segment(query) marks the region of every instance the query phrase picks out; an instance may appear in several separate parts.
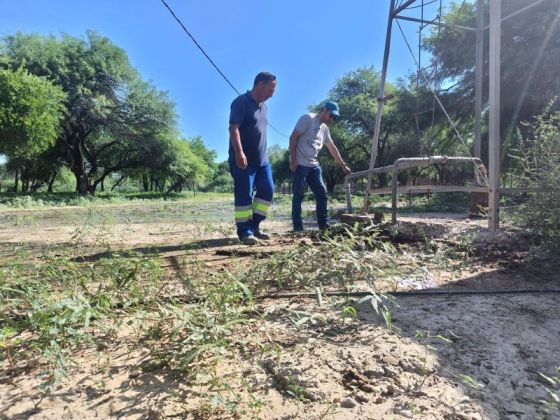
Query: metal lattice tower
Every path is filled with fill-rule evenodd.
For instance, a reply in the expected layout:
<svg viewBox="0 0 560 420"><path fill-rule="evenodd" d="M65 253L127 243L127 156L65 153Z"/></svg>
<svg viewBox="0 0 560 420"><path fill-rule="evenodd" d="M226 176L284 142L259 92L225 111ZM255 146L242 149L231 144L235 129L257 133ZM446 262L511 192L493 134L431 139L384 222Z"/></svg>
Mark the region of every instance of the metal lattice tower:
<svg viewBox="0 0 560 420"><path fill-rule="evenodd" d="M468 187L461 189L440 189L440 191L476 191L488 193L488 229L494 233L499 227L499 211L500 189L499 183L500 165L500 79L501 23L545 0L536 0L507 16L501 17L501 0L489 0L489 23L485 26L484 15L485 0L477 0L477 14L476 27L469 27L444 23L440 19L428 20L424 19L425 0L391 0L389 12L378 100L378 106L375 120L373 141L370 156L369 170L352 174L346 178L348 209L352 213L349 180L367 176L367 181L364 204L364 213L368 210L373 175L376 173L394 171L394 178L399 169L397 162L389 167L375 168L380 130L380 125L384 106L385 88L390 51L393 22L397 20L417 22L423 25L436 25L476 32L475 81L475 137L474 156L470 158L477 172L477 180L480 174L481 140L483 54L484 34L487 29L489 38L489 100L488 104L489 118L489 149L488 176L484 175L486 186ZM454 159L459 162L469 158L460 157L452 158L436 156L428 158L410 158L408 163L399 158L401 166L407 167L428 165L439 158ZM393 222L396 222L396 201L397 187L395 178L392 189L393 199ZM422 7L420 18L409 17L404 14L408 9ZM434 91L432 91L442 110L451 122L449 117Z"/></svg>

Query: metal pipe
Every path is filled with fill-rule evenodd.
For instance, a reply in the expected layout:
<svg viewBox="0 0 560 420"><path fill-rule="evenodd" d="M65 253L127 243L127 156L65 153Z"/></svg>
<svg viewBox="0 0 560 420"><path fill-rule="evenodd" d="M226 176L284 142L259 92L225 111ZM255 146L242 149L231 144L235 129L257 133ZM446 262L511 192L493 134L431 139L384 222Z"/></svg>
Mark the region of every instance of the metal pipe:
<svg viewBox="0 0 560 420"><path fill-rule="evenodd" d="M393 3L391 6L391 11L390 18L394 17L395 16L412 4L418 0L407 0L406 2L397 8L395 10ZM393 10L394 8L394 12Z"/></svg>
<svg viewBox="0 0 560 420"><path fill-rule="evenodd" d="M351 179L360 178L368 175L370 172L369 170L364 170L366 171L354 172L347 176L347 179ZM391 165L387 166L374 168L371 172L375 173L383 173L391 171L394 169L394 165Z"/></svg>
<svg viewBox="0 0 560 420"><path fill-rule="evenodd" d="M428 166L432 164L439 163L443 163L445 164L450 163L471 162L474 164L482 164L482 162L479 158L473 157L453 157L443 156L435 155L437 156L424 157L402 158L397 159L394 164L398 169L402 168L405 164L409 164L408 168L425 165Z"/></svg>
<svg viewBox="0 0 560 420"><path fill-rule="evenodd" d="M395 224L397 223L397 198L398 176L398 167L396 164L393 172L392 183L392 223Z"/></svg>
<svg viewBox="0 0 560 420"><path fill-rule="evenodd" d="M482 186L472 186L450 185L443 186L439 185L410 185L406 186L397 186L397 194L402 194L404 193L409 194L430 192L435 193L458 192L483 192L488 193L488 187ZM392 188L378 188L370 191L370 194L383 195L392 193Z"/></svg>
<svg viewBox="0 0 560 420"><path fill-rule="evenodd" d="M445 163L464 162L473 162L471 163L485 166L480 158L472 157L459 157L437 156L432 156L430 157L423 157L405 158L401 158L396 161L416 161L420 163L440 163L447 162ZM371 172L376 173L384 173L393 171L395 168L395 164L386 166L374 168ZM352 173L345 178L349 180L363 177L368 175L370 173L369 169L364 171L356 172Z"/></svg>
<svg viewBox="0 0 560 420"><path fill-rule="evenodd" d="M443 22L430 21L422 19L415 18L407 16L395 15L397 16L394 16L396 19L408 21L421 23L430 24L438 26L445 27L460 29L473 32L477 31L477 29L475 28L460 25L441 23Z"/></svg>
<svg viewBox="0 0 560 420"><path fill-rule="evenodd" d="M427 290L414 290L404 291L382 292L375 292L379 295L386 295L398 297L409 297L425 295L430 296L477 295L494 295L517 294L560 294L560 289L480 289L458 290L437 290L429 289ZM280 293L278 294L272 294L255 296L254 300L277 299L302 298L308 298L317 299L317 293ZM324 296L336 296L361 297L373 295L374 292L363 291L326 291L321 293Z"/></svg>
<svg viewBox="0 0 560 420"><path fill-rule="evenodd" d="M350 214L354 213L353 212L352 200L351 191L351 186L349 178L349 175L345 177L345 188L347 207L347 212Z"/></svg>

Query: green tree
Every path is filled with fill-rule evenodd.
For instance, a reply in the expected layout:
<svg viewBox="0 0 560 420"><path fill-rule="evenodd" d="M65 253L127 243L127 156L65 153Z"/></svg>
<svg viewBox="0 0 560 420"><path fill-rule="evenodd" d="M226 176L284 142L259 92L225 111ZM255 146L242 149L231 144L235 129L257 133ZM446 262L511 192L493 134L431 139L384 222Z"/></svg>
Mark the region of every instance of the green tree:
<svg viewBox="0 0 560 420"><path fill-rule="evenodd" d="M358 69L348 73L338 80L329 93L329 98L339 103L341 116L331 128L332 135L342 155L349 164L353 171L359 171L368 169L374 134L374 124L378 103L377 98L379 90L380 75L371 67ZM398 157L417 155L419 153L415 132L414 113L410 112L412 96L402 83L397 86L387 83L385 91L387 95L394 94L395 99L386 103L381 124L377 153L376 166L384 166L390 164ZM325 178L331 191L335 184L341 182L344 176L337 166L332 163L327 151L323 151L320 157L320 161L325 171ZM383 173L377 180L380 185L386 185L386 178Z"/></svg>
<svg viewBox="0 0 560 420"><path fill-rule="evenodd" d="M24 65L32 74L46 77L54 84L61 87L66 94L66 113L57 142L62 146L62 159L76 177L76 190L81 194L93 193L109 174L129 168L137 168L153 157L147 153L160 136L176 129L174 105L168 98L166 93L160 92L148 83L143 81L129 62L126 53L106 38L88 30L85 40L65 35L60 38L18 34L5 37L0 45L3 66L14 69Z"/></svg>
<svg viewBox="0 0 560 420"><path fill-rule="evenodd" d="M62 162L60 156L60 152L55 145L49 148L39 155L32 158L21 157L17 157L9 160L8 165L10 169L16 176L16 181L14 187L14 191L18 191L18 181L21 180L21 191L25 193L34 193L42 187L47 186L48 192L52 192L54 182L62 166Z"/></svg>
<svg viewBox="0 0 560 420"><path fill-rule="evenodd" d="M280 185L284 182L291 180L291 173L289 169L289 150L278 145L274 145L268 148L268 155L271 166L274 181L276 185Z"/></svg>
<svg viewBox="0 0 560 420"><path fill-rule="evenodd" d="M555 111L551 104L543 114L534 119L532 123L525 123L522 131L517 129L517 135L519 139L519 148L512 151L513 158L517 161L520 168L518 181L519 185L529 187L548 187L557 188L560 182L560 111ZM545 249L556 251L560 248L560 192L558 190L545 193L532 194L515 214L515 219L534 234L538 242L543 245Z"/></svg>
<svg viewBox="0 0 560 420"><path fill-rule="evenodd" d="M233 179L231 175L228 160L221 162L217 165L217 169L213 177L210 182L205 188L206 191L225 192L233 192Z"/></svg>
<svg viewBox="0 0 560 420"><path fill-rule="evenodd" d="M26 70L21 67L13 71L0 69L0 153L5 155L12 159L31 159L39 155L54 143L60 128L59 124L64 112L63 101L65 96L61 89L43 78L32 75Z"/></svg>
<svg viewBox="0 0 560 420"><path fill-rule="evenodd" d="M190 139L184 140L189 143L189 147L195 155L203 160L208 169L207 175L210 177L214 176L215 172L217 171L218 165L216 161L217 155L215 151L207 148L201 136L197 136ZM205 179L202 181L206 182L210 179Z"/></svg>
<svg viewBox="0 0 560 420"><path fill-rule="evenodd" d="M501 129L504 142L503 154L514 139L513 134L520 121L528 121L542 113L551 100L560 90L560 78L556 75L560 64L560 27L558 21L560 14L560 4L555 0L546 0L502 23L501 44ZM449 112L456 118L465 120L471 117L474 106L475 50L475 33L449 27L444 27L434 31L425 39L425 46L433 58L433 64L438 64L437 82L446 86L450 99L446 102ZM444 15L444 22L448 23L476 27L476 4L464 3L452 3ZM485 51L483 61L483 102L487 102L488 72L488 31L485 31ZM510 0L502 3L502 15L505 16L526 6L527 0ZM483 135L483 156L486 160L487 136ZM485 21L488 22L488 2L485 2ZM506 168L510 163L506 161L502 166Z"/></svg>
<svg viewBox="0 0 560 420"><path fill-rule="evenodd" d="M211 172L211 170L203 157L197 154L192 150L191 143L187 140L176 140L172 143L175 150L173 159L168 169L167 173L171 181L171 185L167 191L181 192L183 188L190 185L193 192L197 185L207 180Z"/></svg>
<svg viewBox="0 0 560 420"><path fill-rule="evenodd" d="M159 163L163 160L169 160L170 149L167 144L174 134L175 118L174 105L168 98L166 93L159 91L149 83L137 79L127 85L128 91L124 94L121 110L115 110L115 115L111 126L103 127L95 131L88 140L86 158L86 172L90 192L94 192L98 186L111 174L125 170L148 168L153 167L154 162Z"/></svg>

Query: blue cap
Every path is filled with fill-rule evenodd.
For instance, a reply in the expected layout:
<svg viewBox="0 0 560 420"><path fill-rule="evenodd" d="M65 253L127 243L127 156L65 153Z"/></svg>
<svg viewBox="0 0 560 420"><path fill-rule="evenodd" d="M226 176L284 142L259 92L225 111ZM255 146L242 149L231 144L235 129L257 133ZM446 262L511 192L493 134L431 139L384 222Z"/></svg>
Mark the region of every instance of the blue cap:
<svg viewBox="0 0 560 420"><path fill-rule="evenodd" d="M330 111L331 111L331 114L338 117L339 115L339 105L335 102L331 101L327 101L324 106L326 108Z"/></svg>

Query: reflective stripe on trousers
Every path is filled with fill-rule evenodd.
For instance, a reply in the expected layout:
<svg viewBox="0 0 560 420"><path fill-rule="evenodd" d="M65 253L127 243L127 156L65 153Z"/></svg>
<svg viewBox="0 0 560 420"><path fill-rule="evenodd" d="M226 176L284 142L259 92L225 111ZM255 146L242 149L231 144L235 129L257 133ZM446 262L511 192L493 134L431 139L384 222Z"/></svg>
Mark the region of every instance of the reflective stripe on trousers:
<svg viewBox="0 0 560 420"><path fill-rule="evenodd" d="M266 218L268 210L271 204L271 202L259 198L255 198L253 202L253 212L260 215Z"/></svg>
<svg viewBox="0 0 560 420"><path fill-rule="evenodd" d="M253 209L251 205L247 206L235 206L234 210L234 214L236 223L245 222L252 220L253 216Z"/></svg>

